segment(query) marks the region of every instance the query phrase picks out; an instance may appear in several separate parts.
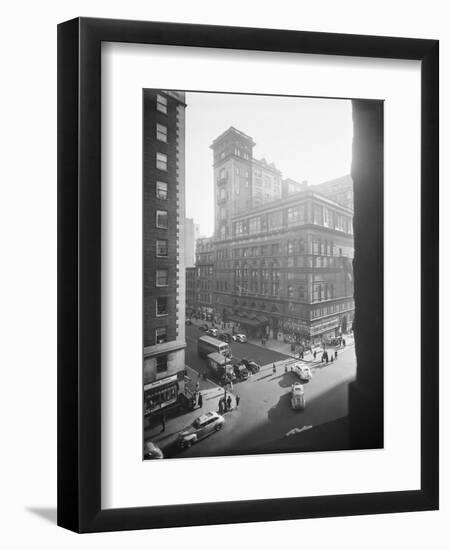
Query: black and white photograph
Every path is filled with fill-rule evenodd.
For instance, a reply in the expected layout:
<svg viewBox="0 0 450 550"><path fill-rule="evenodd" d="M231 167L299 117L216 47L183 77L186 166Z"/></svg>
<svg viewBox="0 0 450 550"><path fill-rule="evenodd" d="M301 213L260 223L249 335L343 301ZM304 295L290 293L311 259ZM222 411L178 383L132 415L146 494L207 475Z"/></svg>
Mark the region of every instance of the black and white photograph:
<svg viewBox="0 0 450 550"><path fill-rule="evenodd" d="M143 460L358 449L358 441L350 437L350 423L358 423L356 406L349 410L349 386L356 381L357 321L354 286L354 198L351 172L354 150L354 137L352 99L343 99L150 89L143 89ZM364 448L382 448L382 423L372 439L364 440ZM382 415L383 400L380 396L370 404ZM382 248L381 238L373 247ZM370 311L360 313L370 318Z"/></svg>

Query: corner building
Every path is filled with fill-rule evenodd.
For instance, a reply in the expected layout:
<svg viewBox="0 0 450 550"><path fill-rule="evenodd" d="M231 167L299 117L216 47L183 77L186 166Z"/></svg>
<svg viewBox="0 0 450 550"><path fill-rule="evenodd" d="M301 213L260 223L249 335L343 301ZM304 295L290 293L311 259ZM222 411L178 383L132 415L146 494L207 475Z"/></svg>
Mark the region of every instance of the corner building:
<svg viewBox="0 0 450 550"><path fill-rule="evenodd" d="M143 360L144 388L144 425L148 424L153 416L162 414L170 407L176 405L184 393L185 353L185 261L184 257L185 241L185 144L185 93L158 90L143 90L144 119L143 124L143 331L144 356Z"/></svg>
<svg viewBox="0 0 450 550"><path fill-rule="evenodd" d="M215 222L214 309L223 319L238 322L253 336L312 342L338 335L350 329L354 314L352 258L354 249L353 244L352 180L347 176L313 187L290 180L282 180L280 172L272 165L253 159L254 139L231 127L213 142L215 201ZM268 190L261 195L261 187Z"/></svg>

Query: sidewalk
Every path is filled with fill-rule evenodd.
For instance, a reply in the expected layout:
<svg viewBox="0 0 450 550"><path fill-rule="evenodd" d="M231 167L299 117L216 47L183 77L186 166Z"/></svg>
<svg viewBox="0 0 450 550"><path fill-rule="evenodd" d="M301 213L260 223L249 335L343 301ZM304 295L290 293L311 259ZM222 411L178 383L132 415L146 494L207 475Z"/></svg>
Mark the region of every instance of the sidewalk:
<svg viewBox="0 0 450 550"><path fill-rule="evenodd" d="M144 441L150 440L158 446L164 452L168 448L173 445L179 432L186 428L198 417L208 412L213 411L218 412L219 408L219 400L224 396L225 390L221 387L216 386L202 391L203 403L202 408L197 407L191 411L182 413L172 417L167 418L165 422L165 430L162 432L162 426L156 418L156 424L144 430ZM235 397L233 392L227 391L227 395L231 395L232 399L232 409L223 414L225 416L233 413L235 405Z"/></svg>
<svg viewBox="0 0 450 550"><path fill-rule="evenodd" d="M318 359L324 351L321 346L316 346L313 348L317 356L315 361L313 357L313 353L309 352L305 352L303 359L298 359L298 352L291 352L291 343L287 343L273 339L266 340L266 342L263 346L260 339L248 339L248 342L261 347L269 349L273 351L279 352L306 363L320 363ZM353 335L347 335L345 338L346 342L346 346L330 346L326 349L333 351L337 349L339 353L347 348L354 346L354 340Z"/></svg>

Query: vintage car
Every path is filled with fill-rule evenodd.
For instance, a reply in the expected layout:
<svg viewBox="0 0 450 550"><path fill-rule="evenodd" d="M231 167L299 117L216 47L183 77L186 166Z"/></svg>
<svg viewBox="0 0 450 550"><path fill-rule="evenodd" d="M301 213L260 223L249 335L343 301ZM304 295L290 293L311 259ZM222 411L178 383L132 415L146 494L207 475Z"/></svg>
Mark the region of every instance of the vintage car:
<svg viewBox="0 0 450 550"><path fill-rule="evenodd" d="M257 373L260 371L261 367L260 365L253 361L248 361L246 365L248 370L253 374Z"/></svg>
<svg viewBox="0 0 450 550"><path fill-rule="evenodd" d="M152 442L150 441L146 441L144 447L144 460L157 459L163 459L164 457L163 453L159 447Z"/></svg>
<svg viewBox="0 0 450 550"><path fill-rule="evenodd" d="M247 337L246 335L242 333L239 333L235 335L235 341L242 343L246 343L247 341Z"/></svg>
<svg viewBox="0 0 450 550"><path fill-rule="evenodd" d="M249 372L246 366L243 363L234 365L234 372L238 380L247 380L249 377Z"/></svg>
<svg viewBox="0 0 450 550"><path fill-rule="evenodd" d="M293 372L303 381L310 381L312 378L312 373L309 367L308 366L297 363L293 366Z"/></svg>
<svg viewBox="0 0 450 550"><path fill-rule="evenodd" d="M211 411L202 415L195 419L192 424L180 432L177 437L177 444L183 448L188 447L206 437L222 429L225 422L224 417L213 411Z"/></svg>
<svg viewBox="0 0 450 550"><path fill-rule="evenodd" d="M304 410L306 405L306 401L304 393L303 385L297 382L291 386L291 405L294 410Z"/></svg>
<svg viewBox="0 0 450 550"><path fill-rule="evenodd" d="M216 337L221 340L228 343L232 341L232 335L226 332L222 332L218 334L217 335Z"/></svg>

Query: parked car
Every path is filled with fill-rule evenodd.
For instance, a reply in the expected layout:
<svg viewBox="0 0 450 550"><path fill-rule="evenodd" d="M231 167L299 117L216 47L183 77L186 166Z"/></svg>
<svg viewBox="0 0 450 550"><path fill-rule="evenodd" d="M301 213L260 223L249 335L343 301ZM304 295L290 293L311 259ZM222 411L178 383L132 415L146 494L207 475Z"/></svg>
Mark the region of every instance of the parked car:
<svg viewBox="0 0 450 550"><path fill-rule="evenodd" d="M294 372L300 379L304 381L308 381L312 379L312 373L309 367L305 365L297 364L295 364L293 370Z"/></svg>
<svg viewBox="0 0 450 550"><path fill-rule="evenodd" d="M252 361L248 361L246 367L247 365L247 369L253 374L254 374L260 371L261 367L260 365Z"/></svg>
<svg viewBox="0 0 450 550"><path fill-rule="evenodd" d="M164 457L163 453L159 447L152 442L150 441L146 441L144 447L144 458L145 460L154 459L163 459Z"/></svg>
<svg viewBox="0 0 450 550"><path fill-rule="evenodd" d="M217 337L219 333L218 329L214 328L210 328L212 329L207 330L207 334L214 337Z"/></svg>
<svg viewBox="0 0 450 550"><path fill-rule="evenodd" d="M201 329L199 330L205 331L205 332L209 330L209 326L206 324L201 325L199 328Z"/></svg>
<svg viewBox="0 0 450 550"><path fill-rule="evenodd" d="M223 341L228 343L232 341L232 336L228 333L219 333L217 336L217 338Z"/></svg>
<svg viewBox="0 0 450 550"><path fill-rule="evenodd" d="M234 372L238 380L247 380L249 377L249 372L247 368L244 364L240 363L242 364L236 365L234 365Z"/></svg>
<svg viewBox="0 0 450 550"><path fill-rule="evenodd" d="M239 333L234 336L236 336L236 340L237 342L246 343L247 341L247 336L245 334Z"/></svg>
<svg viewBox="0 0 450 550"><path fill-rule="evenodd" d="M179 433L177 437L177 444L183 448L188 447L215 432L219 431L223 426L225 422L224 417L213 411L207 413L202 415L195 419L191 425Z"/></svg>
<svg viewBox="0 0 450 550"><path fill-rule="evenodd" d="M294 383L291 387L291 405L294 410L304 410L306 405L306 401L303 386L299 383Z"/></svg>

